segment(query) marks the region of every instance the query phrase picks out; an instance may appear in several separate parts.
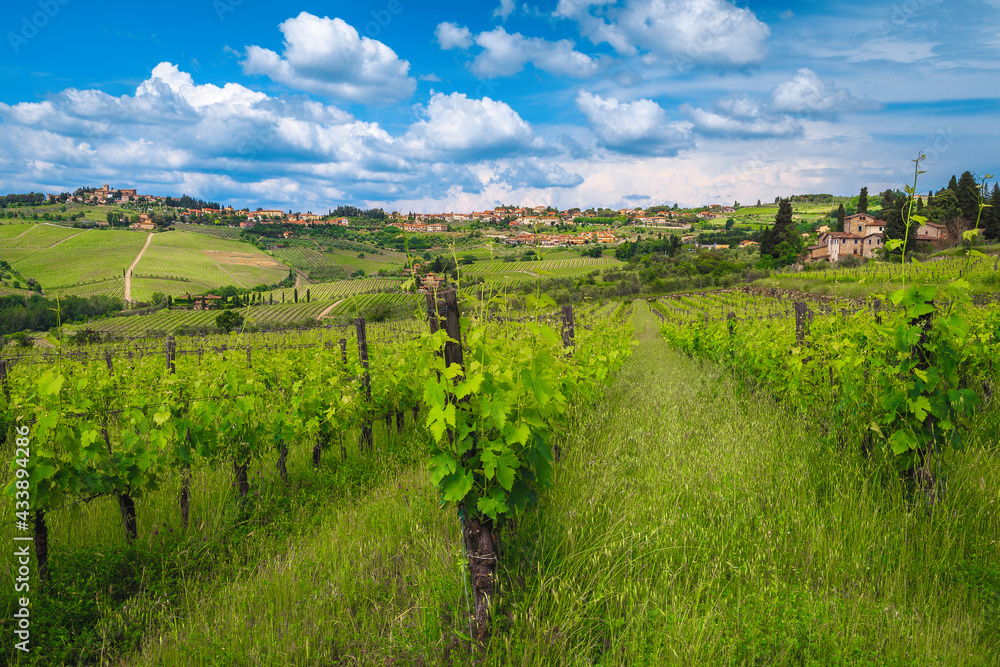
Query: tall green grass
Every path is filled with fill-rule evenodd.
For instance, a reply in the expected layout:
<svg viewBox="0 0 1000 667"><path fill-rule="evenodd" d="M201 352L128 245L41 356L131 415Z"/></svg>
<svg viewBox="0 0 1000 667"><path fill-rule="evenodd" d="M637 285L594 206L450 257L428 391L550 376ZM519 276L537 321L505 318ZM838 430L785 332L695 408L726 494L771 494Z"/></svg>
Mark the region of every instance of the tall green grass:
<svg viewBox="0 0 1000 667"><path fill-rule="evenodd" d="M289 538L282 553L258 560L239 577L188 586L182 605L145 638L137 665L324 665L328 664L645 665L992 665L1000 655L1000 580L998 496L1000 485L995 413L984 416L968 436L968 448L946 462L947 488L932 508L913 498L894 475L831 445L809 420L761 398L736 394L734 383L714 369L667 350L647 309L637 307L638 348L603 401L579 407L561 437L562 455L553 485L537 512L506 532L500 567L501 598L494 614L494 634L489 646L470 648L457 519L439 508L421 464L396 474L387 471L373 491L318 518L310 530Z"/></svg>

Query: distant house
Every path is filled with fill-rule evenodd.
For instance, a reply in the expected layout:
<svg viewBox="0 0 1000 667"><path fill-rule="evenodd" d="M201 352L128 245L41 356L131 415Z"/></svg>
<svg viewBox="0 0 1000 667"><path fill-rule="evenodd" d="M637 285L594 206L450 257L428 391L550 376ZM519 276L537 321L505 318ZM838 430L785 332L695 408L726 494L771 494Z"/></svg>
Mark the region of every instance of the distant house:
<svg viewBox="0 0 1000 667"><path fill-rule="evenodd" d="M829 261L830 246L826 243L822 243L806 248L807 254L806 261Z"/></svg>
<svg viewBox="0 0 1000 667"><path fill-rule="evenodd" d="M886 222L865 213L845 217L843 232L820 232L817 245L807 248L807 261L822 261L837 262L842 256L855 255L871 259L884 247ZM825 251L820 246L827 246Z"/></svg>
<svg viewBox="0 0 1000 667"><path fill-rule="evenodd" d="M138 221L130 225L130 229L144 231L151 231L155 230L156 226L150 218L149 214L143 213L139 215Z"/></svg>
<svg viewBox="0 0 1000 667"><path fill-rule="evenodd" d="M193 310L205 310L216 309L222 298L221 296L210 294L192 296L190 293L185 295L182 299L178 296L177 301L183 300L189 302Z"/></svg>
<svg viewBox="0 0 1000 667"><path fill-rule="evenodd" d="M928 222L921 225L918 229L916 239L920 241L932 242L947 237L947 226L936 223Z"/></svg>

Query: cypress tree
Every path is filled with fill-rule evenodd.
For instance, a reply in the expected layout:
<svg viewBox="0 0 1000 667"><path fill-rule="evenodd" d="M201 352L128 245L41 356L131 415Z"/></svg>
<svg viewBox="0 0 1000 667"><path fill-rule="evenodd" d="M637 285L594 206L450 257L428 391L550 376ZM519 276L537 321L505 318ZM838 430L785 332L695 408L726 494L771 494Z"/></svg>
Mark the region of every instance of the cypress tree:
<svg viewBox="0 0 1000 667"><path fill-rule="evenodd" d="M293 291L294 304L298 302L298 292L296 287Z"/></svg>
<svg viewBox="0 0 1000 667"><path fill-rule="evenodd" d="M907 204L910 200L906 194L891 190L887 190L881 194L882 204L882 211L880 216L886 223L885 234L888 239L906 239L906 247L912 250L912 241L915 236L918 225L912 224L908 230L906 226Z"/></svg>
<svg viewBox="0 0 1000 667"><path fill-rule="evenodd" d="M775 256L775 246L772 228L768 227L762 230L760 244L760 252L762 256Z"/></svg>
<svg viewBox="0 0 1000 667"><path fill-rule="evenodd" d="M841 203L838 208L836 221L837 219L836 227L835 231L839 232L843 232L845 223L846 213L843 203Z"/></svg>
<svg viewBox="0 0 1000 667"><path fill-rule="evenodd" d="M973 175L968 171L962 173L957 183L957 189L956 194L961 212L963 218L970 224L974 224L979 213L978 204L979 187Z"/></svg>
<svg viewBox="0 0 1000 667"><path fill-rule="evenodd" d="M789 199L780 199L778 211L775 216L775 222L772 228L763 234L761 244L761 253L769 255L776 259L788 254L798 254L802 248L802 240L792 219L792 206Z"/></svg>
<svg viewBox="0 0 1000 667"><path fill-rule="evenodd" d="M947 186L948 189L953 191L957 195L958 188L958 184L955 176L953 174Z"/></svg>
<svg viewBox="0 0 1000 667"><path fill-rule="evenodd" d="M946 224L952 220L962 216L962 212L959 206L957 196L949 189L945 188L935 197L933 205L929 207L926 216L933 222L941 224Z"/></svg>
<svg viewBox="0 0 1000 667"><path fill-rule="evenodd" d="M306 295L306 302L309 303L311 298L310 293L310 289L307 288Z"/></svg>
<svg viewBox="0 0 1000 667"><path fill-rule="evenodd" d="M857 213L868 213L868 187L862 187L860 191L858 202Z"/></svg>
<svg viewBox="0 0 1000 667"><path fill-rule="evenodd" d="M990 208L984 209L983 216L985 218L984 229L984 235L988 238L994 241L1000 241L1000 185L995 183L992 192L989 202Z"/></svg>

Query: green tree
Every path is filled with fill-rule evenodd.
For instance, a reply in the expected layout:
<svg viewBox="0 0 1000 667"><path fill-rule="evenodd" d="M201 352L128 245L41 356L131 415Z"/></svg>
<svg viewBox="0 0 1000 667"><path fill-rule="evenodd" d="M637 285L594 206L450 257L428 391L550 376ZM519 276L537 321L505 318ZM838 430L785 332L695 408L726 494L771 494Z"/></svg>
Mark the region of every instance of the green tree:
<svg viewBox="0 0 1000 667"><path fill-rule="evenodd" d="M774 260L776 265L785 265L793 263L803 248L803 241L792 218L792 207L790 199L780 199L773 227L763 232L761 244L761 254L770 256Z"/></svg>
<svg viewBox="0 0 1000 667"><path fill-rule="evenodd" d="M969 224L974 224L979 213L978 204L979 186L974 176L969 171L965 171L961 175L957 182L957 190L956 195L959 207L961 211L961 215Z"/></svg>
<svg viewBox="0 0 1000 667"><path fill-rule="evenodd" d="M862 187L860 191L856 213L868 213L868 187Z"/></svg>
<svg viewBox="0 0 1000 667"><path fill-rule="evenodd" d="M907 248L912 248L912 241L916 234L918 225L914 223L907 229L905 222L907 212L905 208L911 201L904 193L890 189L881 193L882 209L880 216L886 223L885 234L887 238L905 240Z"/></svg>
<svg viewBox="0 0 1000 667"><path fill-rule="evenodd" d="M296 287L293 291L294 304L298 302L298 292Z"/></svg>
<svg viewBox="0 0 1000 667"><path fill-rule="evenodd" d="M955 176L953 174L948 184L947 188L953 192L957 195L958 188L958 184Z"/></svg>
<svg viewBox="0 0 1000 667"><path fill-rule="evenodd" d="M232 310L225 310L216 316L216 326L221 329L227 332L227 333L242 326L244 322L243 316L237 312Z"/></svg>
<svg viewBox="0 0 1000 667"><path fill-rule="evenodd" d="M1000 185L995 183L991 194L988 198L984 196L984 203L990 206L984 209L982 215L981 228L984 230L983 235L988 239L994 241L1000 240Z"/></svg>
<svg viewBox="0 0 1000 667"><path fill-rule="evenodd" d="M925 215L929 221L940 224L944 224L963 215L956 192L946 188L939 192L934 199L933 204L928 206Z"/></svg>
<svg viewBox="0 0 1000 667"><path fill-rule="evenodd" d="M679 251L682 245L679 235L671 235L670 240L670 246L668 250L669 256L674 257Z"/></svg>
<svg viewBox="0 0 1000 667"><path fill-rule="evenodd" d="M836 227L835 231L840 232L844 232L844 227L846 215L846 211L842 202L838 208L837 212L836 221Z"/></svg>

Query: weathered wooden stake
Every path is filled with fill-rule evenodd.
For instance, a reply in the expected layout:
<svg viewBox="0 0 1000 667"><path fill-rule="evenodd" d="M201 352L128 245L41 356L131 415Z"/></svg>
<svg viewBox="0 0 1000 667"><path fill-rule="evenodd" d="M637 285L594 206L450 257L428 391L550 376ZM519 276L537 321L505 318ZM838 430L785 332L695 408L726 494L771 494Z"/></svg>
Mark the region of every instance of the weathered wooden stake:
<svg viewBox="0 0 1000 667"><path fill-rule="evenodd" d="M45 512L42 508L35 511L34 520L34 538L35 550L38 567L38 575L40 580L46 584L50 582L50 578L48 564L48 530L45 518Z"/></svg>
<svg viewBox="0 0 1000 667"><path fill-rule="evenodd" d="M369 367L369 361L365 318L357 318L355 322L357 334L359 357L363 370L362 380L365 391L365 397L366 403L371 404L371 381ZM372 424L370 418L367 414L362 424L359 444L363 452L373 448L373 441Z"/></svg>
<svg viewBox="0 0 1000 667"><path fill-rule="evenodd" d="M499 537L492 522L486 516L468 515L465 507L460 504L459 508L462 519L462 532L468 558L467 563L472 583L476 625L476 635L479 641L485 643L490 635L490 611L495 601L495 573L497 566L497 548ZM464 357L461 344L460 316L455 289L448 289L443 292L427 294L427 314L432 334L444 327L450 340L446 343L443 354L446 365L457 364L464 369ZM476 454L473 449L467 456Z"/></svg>
<svg viewBox="0 0 1000 667"><path fill-rule="evenodd" d="M8 373L6 360L0 360L0 381L5 397L9 401L10 397L8 381L7 377Z"/></svg>
<svg viewBox="0 0 1000 667"><path fill-rule="evenodd" d="M572 305L565 305L562 310L562 337L564 348L570 347L574 345L575 329L574 317Z"/></svg>
<svg viewBox="0 0 1000 667"><path fill-rule="evenodd" d="M807 316L808 308L805 302L801 301L797 301L794 305L796 334L796 339L797 345L802 346L805 341L805 337L808 333L808 321Z"/></svg>
<svg viewBox="0 0 1000 667"><path fill-rule="evenodd" d="M249 484L247 470L249 466L245 463L237 463L234 459L234 470L238 492L241 500L245 500L248 494L249 488Z"/></svg>
<svg viewBox="0 0 1000 667"><path fill-rule="evenodd" d="M168 335L166 338L165 350L166 354L166 367L169 374L175 374L175 343L173 335Z"/></svg>

